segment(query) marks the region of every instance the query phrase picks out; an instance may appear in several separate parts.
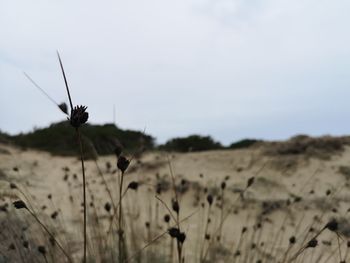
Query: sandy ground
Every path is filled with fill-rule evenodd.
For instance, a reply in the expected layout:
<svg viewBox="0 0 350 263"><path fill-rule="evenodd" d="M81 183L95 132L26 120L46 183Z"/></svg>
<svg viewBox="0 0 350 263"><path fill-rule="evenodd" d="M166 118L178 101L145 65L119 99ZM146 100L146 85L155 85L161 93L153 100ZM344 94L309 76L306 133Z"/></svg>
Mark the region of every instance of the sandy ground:
<svg viewBox="0 0 350 263"><path fill-rule="evenodd" d="M124 189L131 181L140 182L138 191L128 190L123 201L130 238L129 245L139 248L167 229L167 225L163 221L164 215L168 213L167 208L156 198L156 194L170 207L173 195L171 173L184 193L179 195L180 203L180 219L192 214L192 216L181 223L181 227L187 234L183 253L190 263L198 261L201 249L205 251L207 245L221 247L213 253L221 254L215 261L219 262L227 260L232 252L237 250L242 227L248 226L249 241L240 244L240 250L249 250L249 242L264 243L263 247L245 262L254 262L265 254L282 255L288 249L290 236L295 235L300 243L290 254L295 253L302 245L302 241L312 237L312 233L307 235L310 225L319 230L332 216L346 221L349 204L349 187L346 176L339 172L339 168L350 166L350 152L349 148L327 160L298 156L280 157L265 155L261 148L239 150L227 150L180 154L148 153L138 160L133 160L125 177ZM52 156L48 153L31 150L24 151L7 145L0 145L0 186L3 201L16 200L16 196L28 202L29 207L35 211L44 222L57 229L57 233L66 232L61 238L66 244L69 234L76 240L81 240L82 203L81 174L81 164L78 158ZM110 201L101 176L97 170L100 169L116 204L118 199L118 180L120 176L119 172L112 173L116 168L116 156L100 157L96 162L90 160L85 162L88 185L89 215L97 215L103 222L103 232L107 231L109 214L105 209L105 204ZM337 247L336 238L329 233L324 233L319 241L333 241L331 245L320 244L317 251L306 255L304 262L316 262L317 255L327 250L330 256ZM165 254L169 254L170 237L166 235L159 243L144 250L143 253L156 252L158 248ZM219 235L221 241L204 241L204 236L209 208L207 197L208 193L214 195L214 202L210 209L208 232L213 240ZM348 225L343 225L342 230L344 235L341 240L343 259L346 252L346 232ZM246 186L247 180L255 176L255 183L244 192L244 201L239 194ZM77 241L70 249L72 253L78 254L82 244ZM169 188L158 195L155 187L160 183ZM25 196L17 190L9 188L9 182L16 183ZM58 222L49 217L58 210ZM265 227L260 231L253 227L260 223ZM226 182L226 188L222 193L221 186L222 182ZM96 238L94 231L90 229L90 238ZM217 230L220 223L224 217L222 230ZM339 255L335 253L335 260L330 262L339 262ZM320 218L320 222L312 221L316 216ZM110 170L105 166L108 161L111 165ZM91 244L90 253L95 250ZM145 227L148 222L150 227Z"/></svg>

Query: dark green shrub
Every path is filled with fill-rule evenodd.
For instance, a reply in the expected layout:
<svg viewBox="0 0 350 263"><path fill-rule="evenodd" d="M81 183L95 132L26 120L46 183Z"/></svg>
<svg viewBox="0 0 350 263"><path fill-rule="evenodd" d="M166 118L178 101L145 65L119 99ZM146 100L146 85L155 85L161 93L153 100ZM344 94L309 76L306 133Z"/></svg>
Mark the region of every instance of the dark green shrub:
<svg viewBox="0 0 350 263"><path fill-rule="evenodd" d="M217 142L214 141L210 136L190 135L191 136L180 138L175 138L168 141L163 145L159 146L159 149L169 151L185 152L196 151L201 151L210 150L221 149L223 148L221 144Z"/></svg>

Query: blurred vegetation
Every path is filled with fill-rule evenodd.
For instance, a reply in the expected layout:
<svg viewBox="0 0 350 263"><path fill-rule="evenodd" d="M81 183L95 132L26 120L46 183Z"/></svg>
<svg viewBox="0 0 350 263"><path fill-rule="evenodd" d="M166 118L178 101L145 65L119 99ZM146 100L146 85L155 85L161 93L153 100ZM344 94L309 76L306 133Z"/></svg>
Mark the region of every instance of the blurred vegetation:
<svg viewBox="0 0 350 263"><path fill-rule="evenodd" d="M231 144L230 145L228 148L231 149L238 149L247 148L254 145L255 144L259 142L261 142L261 140L251 139L245 139L238 141Z"/></svg>
<svg viewBox="0 0 350 263"><path fill-rule="evenodd" d="M154 137L143 133L139 131L121 129L113 124L96 125L88 124L84 124L81 129L85 158L97 158L98 155L106 155L113 154L115 147L122 147L127 153L137 154L147 150L157 149L162 151L191 152L225 149L237 149L248 148L261 140L252 139L244 139L233 143L227 147L222 145L209 136L193 135L185 137L179 137L168 140L165 144L156 146ZM31 132L12 136L0 131L0 143L11 143L25 149L30 148L49 152L54 155L71 156L77 156L79 149L77 142L77 135L74 129L70 125L68 121L61 121L63 122L54 123L45 128L35 129Z"/></svg>
<svg viewBox="0 0 350 263"><path fill-rule="evenodd" d="M153 149L154 145L154 138L151 136L138 131L128 130L122 130L113 124L97 125L86 124L80 129L83 135L83 139L85 154L87 158L91 158L97 155L105 155L112 154L114 150L117 146L121 146L128 152L137 152L143 150ZM8 141L23 148L30 148L47 151L55 155L65 155L63 156L77 155L79 148L77 142L77 135L75 131L70 125L68 121L65 121L52 124L48 128L37 129L32 132L13 136L9 136L5 134L0 134L0 141L4 138Z"/></svg>
<svg viewBox="0 0 350 263"><path fill-rule="evenodd" d="M212 150L218 149L222 149L223 147L219 142L215 142L210 136L191 135L187 137L177 138L175 138L168 141L164 144L159 146L159 150L171 151L184 152Z"/></svg>

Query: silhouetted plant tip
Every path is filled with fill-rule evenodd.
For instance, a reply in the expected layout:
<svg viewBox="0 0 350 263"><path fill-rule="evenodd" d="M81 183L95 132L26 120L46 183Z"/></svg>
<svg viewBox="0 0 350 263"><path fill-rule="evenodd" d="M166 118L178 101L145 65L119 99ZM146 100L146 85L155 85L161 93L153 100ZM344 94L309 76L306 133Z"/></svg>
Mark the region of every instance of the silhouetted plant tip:
<svg viewBox="0 0 350 263"><path fill-rule="evenodd" d="M14 201L13 204L16 209L21 209L25 208L23 209L28 209L25 203L21 200L16 200L18 201Z"/></svg>
<svg viewBox="0 0 350 263"><path fill-rule="evenodd" d="M86 112L87 107L85 106L76 106L72 109L70 117L70 123L74 128L78 128L83 124L87 122L89 116L88 112Z"/></svg>
<svg viewBox="0 0 350 263"><path fill-rule="evenodd" d="M122 156L119 156L117 163L118 170L119 168L122 172L123 174L126 171L130 163L130 162L125 156L121 155Z"/></svg>
<svg viewBox="0 0 350 263"><path fill-rule="evenodd" d="M61 111L67 115L68 115L68 109L67 104L63 102L64 103L59 104L58 106Z"/></svg>
<svg viewBox="0 0 350 263"><path fill-rule="evenodd" d="M255 177L250 177L247 182L247 184L246 188L248 188L252 186L255 180Z"/></svg>
<svg viewBox="0 0 350 263"><path fill-rule="evenodd" d="M133 181L129 183L128 188L136 191L138 189L139 185L139 183L135 181Z"/></svg>

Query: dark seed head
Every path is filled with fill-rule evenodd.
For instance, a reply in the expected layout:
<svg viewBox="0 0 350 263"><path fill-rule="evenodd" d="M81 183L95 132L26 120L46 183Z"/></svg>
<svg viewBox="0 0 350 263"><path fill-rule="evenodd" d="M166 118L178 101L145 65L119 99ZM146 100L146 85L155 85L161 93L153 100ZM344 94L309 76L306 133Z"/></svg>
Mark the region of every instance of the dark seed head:
<svg viewBox="0 0 350 263"><path fill-rule="evenodd" d="M76 106L72 109L70 119L70 123L73 127L78 128L83 124L87 122L89 116L88 112L86 112L87 107L85 106Z"/></svg>
<svg viewBox="0 0 350 263"><path fill-rule="evenodd" d="M295 236L293 236L289 238L289 243L291 244L295 244L296 240Z"/></svg>
<svg viewBox="0 0 350 263"><path fill-rule="evenodd" d="M130 163L130 161L124 156L119 156L117 163L117 167L123 172L121 173L124 173L128 167Z"/></svg>
<svg viewBox="0 0 350 263"><path fill-rule="evenodd" d="M17 185L13 183L10 183L10 188L13 189L17 189Z"/></svg>
<svg viewBox="0 0 350 263"><path fill-rule="evenodd" d="M110 212L111 208L111 204L108 202L107 202L104 207L107 212Z"/></svg>
<svg viewBox="0 0 350 263"><path fill-rule="evenodd" d="M164 220L167 224L170 220L170 215L168 214L167 213L164 217Z"/></svg>
<svg viewBox="0 0 350 263"><path fill-rule="evenodd" d="M318 243L317 239L313 238L315 239L312 239L307 243L306 248L312 248L316 247Z"/></svg>
<svg viewBox="0 0 350 263"><path fill-rule="evenodd" d="M24 248L28 248L29 246L29 242L27 241L23 241L22 244Z"/></svg>
<svg viewBox="0 0 350 263"><path fill-rule="evenodd" d="M16 200L18 201L13 202L13 204L16 209L20 209L24 208L27 209L27 207L25 203L21 200Z"/></svg>
<svg viewBox="0 0 350 263"><path fill-rule="evenodd" d="M8 250L15 250L15 245L12 243L11 243L8 248Z"/></svg>
<svg viewBox="0 0 350 263"><path fill-rule="evenodd" d="M226 182L225 181L221 183L221 188L223 191L226 187Z"/></svg>
<svg viewBox="0 0 350 263"><path fill-rule="evenodd" d="M181 243L185 243L184 242L186 238L186 234L184 232L180 232L178 238L177 236L177 240Z"/></svg>
<svg viewBox="0 0 350 263"><path fill-rule="evenodd" d="M331 231L336 232L338 229L338 222L334 219L330 221L326 224L325 228L329 229Z"/></svg>
<svg viewBox="0 0 350 263"><path fill-rule="evenodd" d="M179 202L178 204L177 200L173 199L172 202L172 208L178 215L180 207L179 206Z"/></svg>
<svg viewBox="0 0 350 263"><path fill-rule="evenodd" d="M252 177L248 179L246 188L248 188L254 183L255 177Z"/></svg>
<svg viewBox="0 0 350 263"><path fill-rule="evenodd" d="M129 188L133 190L137 190L139 186L139 183L135 181L133 181L129 183L128 188Z"/></svg>
<svg viewBox="0 0 350 263"><path fill-rule="evenodd" d="M169 235L173 238L177 238L177 236L178 236L180 232L178 228L174 227L170 228L168 230Z"/></svg>
<svg viewBox="0 0 350 263"><path fill-rule="evenodd" d="M58 212L56 211L52 213L51 216L52 219L56 219L58 215Z"/></svg>
<svg viewBox="0 0 350 263"><path fill-rule="evenodd" d="M209 194L207 197L207 201L209 204L211 206L213 202L213 196Z"/></svg>
<svg viewBox="0 0 350 263"><path fill-rule="evenodd" d="M37 248L39 253L40 253L45 256L46 254L46 250L45 246L38 246L38 248Z"/></svg>

